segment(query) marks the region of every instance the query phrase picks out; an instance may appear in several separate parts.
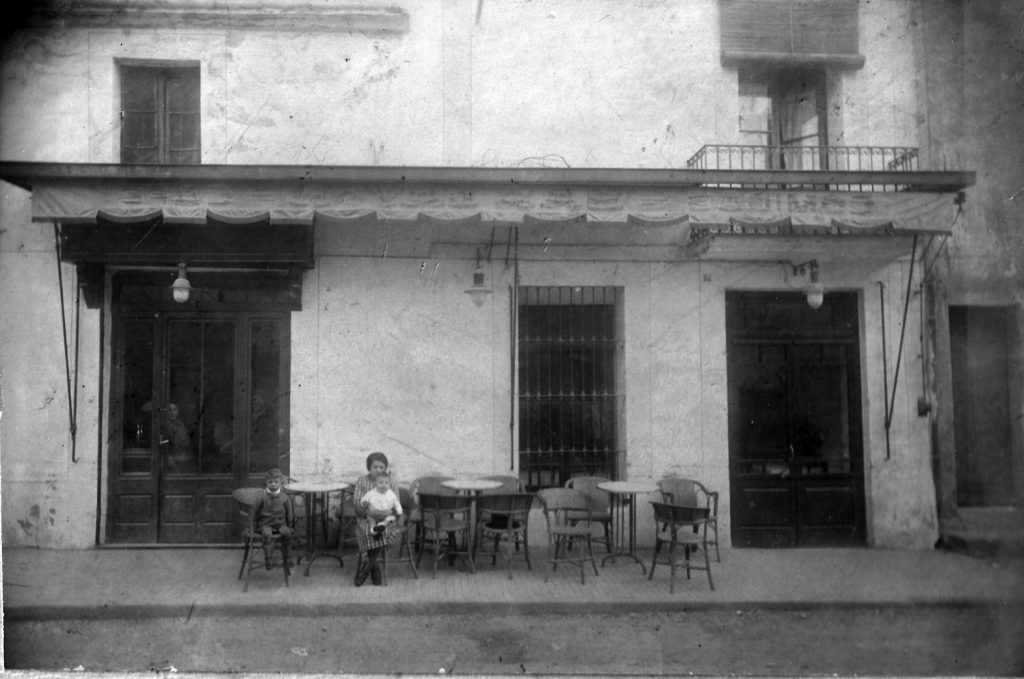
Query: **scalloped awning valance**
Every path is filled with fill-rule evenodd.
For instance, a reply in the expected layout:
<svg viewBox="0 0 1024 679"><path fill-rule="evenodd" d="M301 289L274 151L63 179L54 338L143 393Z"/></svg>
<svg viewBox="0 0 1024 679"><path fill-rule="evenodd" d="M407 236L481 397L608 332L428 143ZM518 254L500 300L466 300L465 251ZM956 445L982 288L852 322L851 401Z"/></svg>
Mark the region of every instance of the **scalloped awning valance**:
<svg viewBox="0 0 1024 679"><path fill-rule="evenodd" d="M168 224L228 223L325 224L376 217L381 220L478 220L483 223L518 223L529 220L611 223L658 223L688 221L693 227L716 232L770 234L797 228L824 234L854 234L860 230L913 234L948 234L954 212L954 197L942 193L810 191L777 191L688 187L633 187L535 185L486 186L426 184L364 184L233 182L229 183L114 180L38 182L32 187L32 220L64 223L139 222L161 219Z"/></svg>

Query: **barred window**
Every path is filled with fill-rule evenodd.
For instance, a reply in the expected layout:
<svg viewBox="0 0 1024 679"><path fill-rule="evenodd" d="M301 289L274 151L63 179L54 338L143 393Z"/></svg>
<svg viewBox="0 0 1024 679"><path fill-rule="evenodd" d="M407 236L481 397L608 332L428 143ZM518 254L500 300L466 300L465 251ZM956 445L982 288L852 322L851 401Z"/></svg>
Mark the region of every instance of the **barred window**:
<svg viewBox="0 0 1024 679"><path fill-rule="evenodd" d="M520 290L518 314L519 454L521 475L529 490L562 485L574 475L599 475L615 478L621 450L621 425L624 397L621 392L622 338L622 289L613 287L525 287Z"/></svg>

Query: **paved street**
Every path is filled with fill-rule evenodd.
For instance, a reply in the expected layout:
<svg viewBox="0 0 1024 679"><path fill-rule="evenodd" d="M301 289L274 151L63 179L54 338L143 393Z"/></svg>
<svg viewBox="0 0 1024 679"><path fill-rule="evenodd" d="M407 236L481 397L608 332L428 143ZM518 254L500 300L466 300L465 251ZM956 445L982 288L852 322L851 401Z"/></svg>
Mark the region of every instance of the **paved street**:
<svg viewBox="0 0 1024 679"><path fill-rule="evenodd" d="M6 625L7 669L62 670L81 666L88 671L169 671L323 673L476 673L751 674L1012 675L1024 674L1024 607L925 606L880 608L702 610L670 613L609 615L486 615L260 616L125 620L24 621Z"/></svg>
<svg viewBox="0 0 1024 679"><path fill-rule="evenodd" d="M353 561L317 560L309 577L297 574L286 588L280 571L259 571L246 593L238 579L240 550L208 549L97 550L7 550L3 553L5 660L8 669L148 672L152 670L312 673L445 673L792 674L1024 675L1024 560L983 559L940 551L846 549L770 550L723 550L721 563L714 562L715 590L701 573L670 592L664 567L649 581L635 562L610 562L582 585L576 572L560 569L545 581L540 550L533 571L517 562L511 580L503 567L482 563L474 576L447 566L415 579L406 567L395 567L389 587L352 586Z"/></svg>

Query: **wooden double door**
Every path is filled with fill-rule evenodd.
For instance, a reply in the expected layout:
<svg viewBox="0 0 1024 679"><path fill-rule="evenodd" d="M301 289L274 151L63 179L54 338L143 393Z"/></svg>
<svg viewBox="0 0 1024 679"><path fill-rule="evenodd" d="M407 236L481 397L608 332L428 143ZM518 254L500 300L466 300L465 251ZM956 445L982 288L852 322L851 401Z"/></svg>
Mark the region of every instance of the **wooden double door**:
<svg viewBox="0 0 1024 679"><path fill-rule="evenodd" d="M737 546L772 547L863 544L865 537L864 486L860 417L859 359L856 298L854 294L829 293L821 309L812 310L800 294L770 293L727 293L730 488L733 544Z"/></svg>
<svg viewBox="0 0 1024 679"><path fill-rule="evenodd" d="M156 312L114 308L109 491L106 543L237 543L237 511L230 492L241 485L260 485L266 468L280 466L287 471L288 433L289 315L283 312L178 310L171 307Z"/></svg>

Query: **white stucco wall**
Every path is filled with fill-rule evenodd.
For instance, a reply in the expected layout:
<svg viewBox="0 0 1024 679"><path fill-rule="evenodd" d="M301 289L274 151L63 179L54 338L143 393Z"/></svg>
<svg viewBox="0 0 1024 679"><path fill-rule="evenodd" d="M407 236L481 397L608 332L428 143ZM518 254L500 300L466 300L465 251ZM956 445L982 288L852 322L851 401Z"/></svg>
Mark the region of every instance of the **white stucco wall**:
<svg viewBox="0 0 1024 679"><path fill-rule="evenodd" d="M97 488L97 433L99 393L99 313L76 303L77 282L74 267L63 265L64 300L72 391L77 393L75 442L70 434L69 401L54 237L52 224L29 224L28 193L6 184L0 202L0 291L0 378L0 460L2 464L2 527L4 544L57 548L75 548L94 544ZM81 314L76 362L76 312Z"/></svg>
<svg viewBox="0 0 1024 679"><path fill-rule="evenodd" d="M470 165L565 164L575 167L680 167L702 144L737 142L736 70L720 66L715 0L533 0L484 3L478 23L476 0L399 0L411 23L408 33L269 33L236 29L60 29L30 34L5 46L0 81L0 158L6 161L118 162L119 141L117 59L189 59L201 62L204 164ZM510 455L508 286L511 274L497 255L487 268L495 293L478 309L464 293L474 265L471 258L351 255L336 231L319 229L315 268L303 276L303 310L292 315L291 470L358 472L369 450L387 450L402 480L431 471L505 472ZM78 548L94 543L99 466L108 453L99 433L100 312L81 308L78 463L71 463L52 226L30 223L27 194L5 183L0 208L0 422L4 544ZM762 264L618 261L612 252L603 261L523 262L522 285L620 285L625 289L627 475L652 480L668 472L696 475L722 491L722 538L729 534L724 290L787 289L780 270ZM906 265L835 261L826 283L859 292L863 303L862 354L866 488L870 542L882 546L931 546L936 535L927 420L916 415L921 369L916 299L912 299L890 441L892 454L886 460L877 279L886 282L888 355L893 371ZM906 48L909 1L861 2L864 69L842 73L835 120L846 144L918 145L912 52ZM74 271L65 267L66 300L73 301Z"/></svg>

